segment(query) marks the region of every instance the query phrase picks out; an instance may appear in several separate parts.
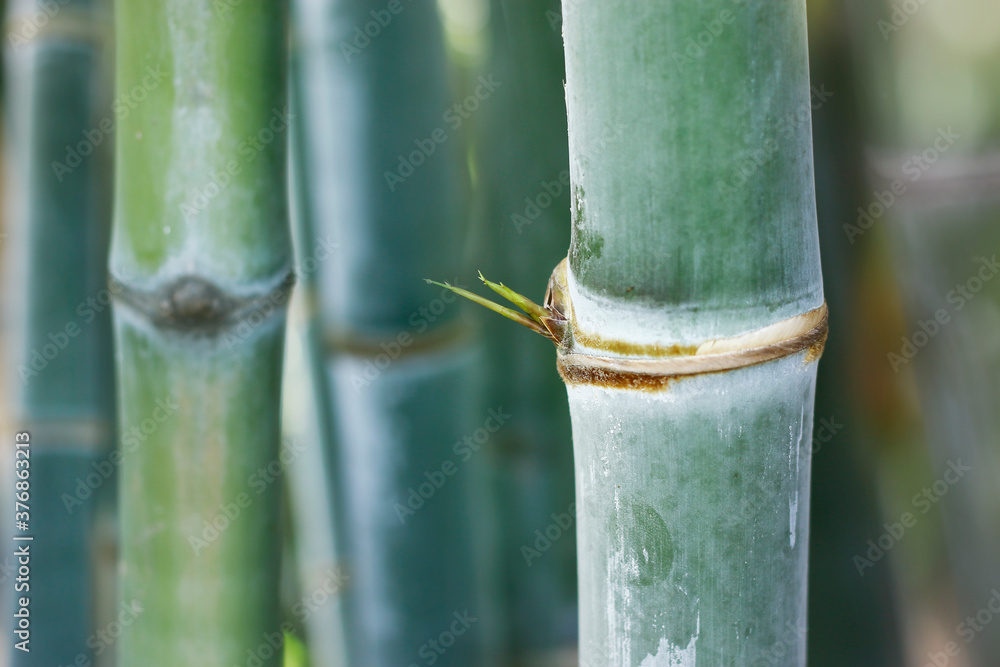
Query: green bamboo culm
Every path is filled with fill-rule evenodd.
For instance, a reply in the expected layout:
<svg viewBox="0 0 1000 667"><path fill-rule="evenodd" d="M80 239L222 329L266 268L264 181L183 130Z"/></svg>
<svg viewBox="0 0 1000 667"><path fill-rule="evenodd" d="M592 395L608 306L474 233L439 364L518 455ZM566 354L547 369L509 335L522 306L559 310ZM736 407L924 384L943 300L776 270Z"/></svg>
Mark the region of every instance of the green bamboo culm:
<svg viewBox="0 0 1000 667"><path fill-rule="evenodd" d="M295 7L301 59L301 118L307 138L301 156L308 202L303 206L315 238L307 238L303 256L333 248L334 258L316 262L317 303L325 350L326 385L323 389L336 431L330 437L328 458L337 476L335 504L345 565L351 579L344 593L348 664L375 667L416 664L489 665L496 653L491 647L497 624L487 595L490 555L481 547L490 528L483 455L467 447L462 439L496 423L488 411L475 412L479 350L455 297L445 290L430 290L419 279L427 275L458 276L462 250L460 125L466 120L453 111L440 17L434 2L393 3L382 9L362 0L297 0ZM444 649L437 639L453 629L453 645Z"/></svg>
<svg viewBox="0 0 1000 667"><path fill-rule="evenodd" d="M96 131L95 118L111 112L104 94L110 83L104 75L111 21L102 2L70 0L39 29L39 17L46 18L42 3L25 0L7 3L5 126L7 236L2 239L9 288L16 293L9 331L15 430L30 433L30 457L17 463L17 471L28 471L29 513L9 519L27 519L27 529L14 527L14 536L33 536L33 541L12 543L30 549L31 587L14 592L17 558L12 555L1 559L7 580L5 587L11 597L29 596L30 638L8 635L21 647L8 645L8 664L20 667L46 666L94 659L94 646L88 639L100 624L94 573L98 568L96 551L109 545L97 536L96 525L110 512L114 483L105 480L113 468L106 458L113 442L113 378L108 293L105 289L110 181L107 135ZM21 605L5 606L12 615Z"/></svg>
<svg viewBox="0 0 1000 667"><path fill-rule="evenodd" d="M568 385L576 460L580 603L581 664L622 666L752 664L804 665L810 462L816 345L810 337L781 357L710 373L699 358L721 349L744 350L791 337L792 331L752 336L757 340L714 348L711 341L761 332L778 323L805 317L800 330L809 330L823 309L811 152L805 8L804 1L649 3L633 0L583 4L566 0L563 4L574 228L566 277L572 342L561 351L560 366ZM628 374L627 365L647 358L692 360L695 373ZM596 361L575 362L577 352L613 360L605 371Z"/></svg>
<svg viewBox="0 0 1000 667"><path fill-rule="evenodd" d="M521 307L526 317L501 310L559 345L558 366L568 389L575 452L580 613L580 664L620 667L738 664L804 665L811 434L816 365L826 334L812 173L804 2L645 3L635 0L583 4L567 0L563 4L573 225L569 256L554 272L544 306L536 306L498 284L486 284Z"/></svg>
<svg viewBox="0 0 1000 667"><path fill-rule="evenodd" d="M326 374L322 329L316 306L318 263L332 261L335 248L323 239L318 239L313 228L316 216L311 207L312 180L304 160L311 139L300 110L306 92L303 82L306 59L302 47L303 20L297 15L301 6L293 3L289 90L292 115L289 157L290 212L293 243L297 259L295 292L289 306L286 348L282 426L285 437L301 444L302 451L289 464L287 473L295 562L302 592L319 603L310 605L308 617L301 618L310 663L327 667L347 666L343 594L351 580L343 564L341 522L337 520L336 498L338 487L335 441Z"/></svg>
<svg viewBox="0 0 1000 667"><path fill-rule="evenodd" d="M110 270L122 286L114 310L123 454L121 493L121 601L139 610L116 644L119 665L243 665L253 654L261 665L281 665L281 651L272 650L267 639L282 635L278 617L280 471L279 420L284 321L292 255L287 212L286 3L252 0L235 3L207 3L190 0L124 0L116 6L118 96L133 103L118 127L114 223Z"/></svg>
<svg viewBox="0 0 1000 667"><path fill-rule="evenodd" d="M576 648L576 553L572 449L566 397L557 374L552 372L555 350L539 337L512 335L511 326L487 318L482 327L488 349L488 402L502 405L512 416L510 424L497 434L496 446L491 448L499 493L508 649L517 665L562 665ZM529 293L545 283L553 266L564 256L570 235L569 172L559 0L492 0L490 24L491 54L482 71L502 83L478 116L477 185L483 205L479 261L485 273L506 276L512 289Z"/></svg>

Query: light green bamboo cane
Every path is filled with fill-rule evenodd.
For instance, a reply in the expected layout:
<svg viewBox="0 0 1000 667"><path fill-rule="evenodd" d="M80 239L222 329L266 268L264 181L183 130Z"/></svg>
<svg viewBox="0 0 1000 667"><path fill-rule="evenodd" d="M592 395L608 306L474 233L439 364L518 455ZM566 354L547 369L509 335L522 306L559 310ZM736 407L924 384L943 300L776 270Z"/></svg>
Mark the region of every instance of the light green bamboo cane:
<svg viewBox="0 0 1000 667"><path fill-rule="evenodd" d="M559 369L568 387L576 460L580 602L581 664L614 666L804 664L810 455L815 366L826 332L813 193L804 2L643 3L635 0L583 4L566 0L563 6L574 230L568 260L555 271L544 307L535 306L494 285L529 314L521 321L560 344Z"/></svg>
<svg viewBox="0 0 1000 667"><path fill-rule="evenodd" d="M265 647L279 630L278 616L280 470L286 454L278 449L284 314L291 264L286 195L286 3L260 0L208 3L191 0L125 0L116 4L118 100L132 102L118 129L115 209L111 272L124 286L115 309L121 423L139 425L138 443L123 442L121 537L122 602L141 609L117 643L121 665L224 665L281 663L281 651Z"/></svg>
<svg viewBox="0 0 1000 667"><path fill-rule="evenodd" d="M6 272L5 286L16 305L8 319L10 379L15 396L15 430L30 433L31 455L17 463L18 491L27 491L27 508L15 516L12 487L8 519L25 520L14 528L14 536L34 539L10 544L30 550L29 562L21 563L12 549L0 559L6 596L28 600L30 637L7 634L18 645L10 648L5 665L44 666L94 659L94 632L99 626L94 572L99 568L96 551L109 545L94 530L99 518L109 511L113 485L104 481L114 471L106 457L113 440L113 400L110 322L105 281L110 186L108 136L94 126L101 110L108 114L106 59L111 23L102 3L76 0L51 5L25 0L8 3L6 22L5 130L7 231L2 252L13 270ZM15 582L21 564L30 568L30 578ZM14 467L14 451L4 449ZM23 605L5 607L11 614Z"/></svg>

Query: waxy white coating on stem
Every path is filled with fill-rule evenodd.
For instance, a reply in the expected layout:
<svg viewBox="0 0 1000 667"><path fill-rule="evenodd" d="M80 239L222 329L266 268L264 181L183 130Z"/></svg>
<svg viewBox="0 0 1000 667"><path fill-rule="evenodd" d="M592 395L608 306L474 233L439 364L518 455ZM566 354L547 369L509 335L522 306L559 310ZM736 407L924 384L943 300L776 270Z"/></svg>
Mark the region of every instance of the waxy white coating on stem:
<svg viewBox="0 0 1000 667"><path fill-rule="evenodd" d="M782 639L786 623L805 626L810 463L812 415L805 407L813 403L816 363L806 361L807 350L784 358L732 371L679 378L666 391L646 392L579 384L568 385L576 453L581 597L581 647L584 657L610 667L635 667L642 664L693 665L696 653L702 664L756 664ZM788 649L786 665L799 665L806 645L803 635Z"/></svg>

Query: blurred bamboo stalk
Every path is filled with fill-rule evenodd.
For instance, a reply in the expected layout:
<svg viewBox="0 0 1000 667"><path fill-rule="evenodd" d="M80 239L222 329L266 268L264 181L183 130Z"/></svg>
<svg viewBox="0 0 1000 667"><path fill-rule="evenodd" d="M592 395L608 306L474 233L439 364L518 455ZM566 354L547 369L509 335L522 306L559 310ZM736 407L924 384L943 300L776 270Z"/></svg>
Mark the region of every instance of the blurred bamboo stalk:
<svg viewBox="0 0 1000 667"><path fill-rule="evenodd" d="M550 343L538 337L511 334L511 324L496 322L491 314L483 326L488 350L489 382L487 392L491 404L501 404L515 417L498 436L493 459L500 493L503 581L512 665L569 665L576 648L576 552L572 444L565 392L552 367L556 357ZM552 268L565 254L570 232L569 169L559 0L492 0L490 17L492 50L484 72L505 83L484 111L476 157L482 216L479 266L489 275L505 276L511 289L529 294L547 281Z"/></svg>
<svg viewBox="0 0 1000 667"><path fill-rule="evenodd" d="M8 594L29 597L31 641L8 652L9 665L47 667L95 660L98 619L94 572L100 567L98 551L107 552L108 539L94 531L101 515L110 512L114 484L106 481L115 467L106 459L113 440L113 402L109 294L105 287L110 183L108 149L112 137L98 122L102 110L109 116L105 62L110 23L105 4L97 1L69 0L58 4L23 0L8 3L5 96L6 200L10 237L4 254L12 266L5 285L16 292L10 325L16 430L30 432L31 456L16 469L30 472L27 483L30 512L9 518L26 519L28 528L13 527L15 536L31 535L30 550L30 589L13 586L19 560L8 554L0 563ZM9 633L13 643L24 640Z"/></svg>
<svg viewBox="0 0 1000 667"><path fill-rule="evenodd" d="M308 177L308 205L317 239L338 245L335 259L318 264L320 316L327 353L328 390L338 450L329 457L339 466L336 498L350 580L346 595L349 664L384 667L434 660L435 665L485 665L493 659L494 607L484 596L490 582L483 536L492 531L480 455L462 439L481 431L491 415L476 416L477 348L451 294L431 290L420 280L428 275L457 275L461 254L459 143L454 122L463 123L461 116L446 116L452 104L440 24L435 3L392 3L374 9L362 0L300 0L297 5L302 54L301 111L308 144L303 152L302 173Z"/></svg>
<svg viewBox="0 0 1000 667"><path fill-rule="evenodd" d="M304 57L300 50L302 22L293 4L290 90L292 106L292 126L289 175L292 228L296 257L296 289L290 305L286 357L282 425L285 435L301 443L303 451L291 464L288 472L295 559L303 596L291 609L293 616L304 625L311 664L326 667L343 667L347 665L343 594L351 582L342 561L343 541L336 503L338 466L333 458L338 450L331 418L321 326L318 317L316 274L319 263L334 260L335 247L318 240L312 227L315 217L311 209L308 171L303 159L311 141L300 112L304 90L299 78L303 75Z"/></svg>
<svg viewBox="0 0 1000 667"><path fill-rule="evenodd" d="M121 665L242 665L252 653L260 665L281 665L281 649L267 648L282 640L278 601L282 465L295 453L279 447L281 379L286 300L291 281L292 252L287 213L286 153L288 114L286 103L287 3L258 0L208 3L192 0L124 0L116 5L118 95L135 103L119 124L111 272L122 285L115 308L120 413L123 425L140 425L144 439L138 447L124 447L121 494L122 604L137 611L116 645Z"/></svg>
<svg viewBox="0 0 1000 667"><path fill-rule="evenodd" d="M968 651L975 664L995 664L1000 657L1000 627L975 618L1000 591L1000 456L1000 413L996 409L996 396L1000 395L1000 347L996 333L1000 320L1000 266L995 258L1000 251L1000 2L932 1L923 4L852 3L853 25L859 61L867 75L863 89L869 123L869 168L873 190L871 197L842 228L853 244L874 225L886 224L894 243L899 277L911 330L885 357L893 372L916 372L937 478L933 499L943 507L953 577L957 586L960 619L943 619L947 635L959 652ZM936 653L946 647L927 647Z"/></svg>
<svg viewBox="0 0 1000 667"><path fill-rule="evenodd" d="M808 2L810 66L813 89L812 109L818 220L826 297L833 326L818 372L814 430L809 573L809 640L808 663L811 667L840 667L847 664L886 667L901 667L904 663L899 618L894 599L900 588L889 566L874 568L860 576L854 562L844 554L848 544L863 552L867 540L884 528L876 491L886 468L886 451L865 419L869 409L880 417L891 417L884 386L878 383L880 366L865 364L861 378L849 371L858 367L858 294L873 294L862 287L861 268L864 259L845 237L841 225L855 208L859 194L865 189L864 177L855 166L861 163L863 144L852 76L845 6L819 0ZM881 394L883 403L864 404L871 394ZM871 320L864 320L868 331Z"/></svg>

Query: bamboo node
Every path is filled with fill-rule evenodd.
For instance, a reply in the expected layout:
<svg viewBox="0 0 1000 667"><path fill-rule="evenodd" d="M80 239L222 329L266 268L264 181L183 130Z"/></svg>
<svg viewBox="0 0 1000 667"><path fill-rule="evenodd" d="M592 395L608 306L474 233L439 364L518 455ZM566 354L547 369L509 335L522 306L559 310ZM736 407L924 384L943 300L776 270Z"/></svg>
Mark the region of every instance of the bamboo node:
<svg viewBox="0 0 1000 667"><path fill-rule="evenodd" d="M608 387L652 391L665 390L670 383L684 377L731 371L787 357L805 351L804 363L813 363L821 357L828 331L828 310L825 302L820 308L782 321L755 332L732 338L709 341L700 345L694 354L653 358L601 356L575 352L570 348L560 348L557 364L561 376L567 384L590 384Z"/></svg>
<svg viewBox="0 0 1000 667"><path fill-rule="evenodd" d="M261 321L284 309L295 280L294 273L288 272L272 288L261 293L246 295L233 295L206 278L192 275L179 277L156 289L148 290L122 285L116 296L117 301L143 316L152 323L163 328L207 334L219 334L255 313Z"/></svg>
<svg viewBox="0 0 1000 667"><path fill-rule="evenodd" d="M216 322L224 319L225 313L231 306L229 301L218 287L204 279L188 276L177 280L168 291L160 304L161 316L165 319L195 325Z"/></svg>

